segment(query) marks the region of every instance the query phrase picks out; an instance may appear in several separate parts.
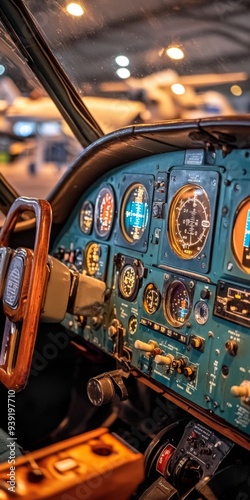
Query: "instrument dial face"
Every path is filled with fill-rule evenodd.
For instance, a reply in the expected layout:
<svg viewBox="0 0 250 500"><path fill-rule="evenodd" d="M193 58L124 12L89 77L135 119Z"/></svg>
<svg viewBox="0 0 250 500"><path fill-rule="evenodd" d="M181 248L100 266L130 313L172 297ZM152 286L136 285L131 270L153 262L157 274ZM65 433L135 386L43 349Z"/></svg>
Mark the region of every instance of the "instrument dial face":
<svg viewBox="0 0 250 500"><path fill-rule="evenodd" d="M195 304L194 311L194 315L195 319L198 324L202 325L206 323L209 317L209 311L207 303L203 301L199 301Z"/></svg>
<svg viewBox="0 0 250 500"><path fill-rule="evenodd" d="M134 294L136 290L137 286L137 281L136 271L134 267L129 264L124 266L120 274L119 281L119 288L121 295L125 298L130 299Z"/></svg>
<svg viewBox="0 0 250 500"><path fill-rule="evenodd" d="M144 185L140 183L136 183L129 187L124 196L122 204L121 212L121 216L120 223L123 236L125 240L132 244L140 240L144 233L149 221L149 196L147 191Z"/></svg>
<svg viewBox="0 0 250 500"><path fill-rule="evenodd" d="M238 264L242 270L248 274L250 274L250 196L241 203L236 212L237 213L236 218L234 224L232 236L232 250Z"/></svg>
<svg viewBox="0 0 250 500"><path fill-rule="evenodd" d="M95 226L95 230L99 237L103 238L107 238L109 236L112 226L114 218L115 208L114 192L111 186L104 186L100 191L97 197L95 209L94 222Z"/></svg>
<svg viewBox="0 0 250 500"><path fill-rule="evenodd" d="M99 267L99 261L101 254L101 249L100 247L97 243L93 242L87 246L85 253L85 260L86 270L88 275L92 276L98 271Z"/></svg>
<svg viewBox="0 0 250 500"><path fill-rule="evenodd" d="M86 234L90 234L92 230L94 213L94 209L92 203L88 201L85 201L82 206L81 210L80 211L80 227L83 233Z"/></svg>
<svg viewBox="0 0 250 500"><path fill-rule="evenodd" d="M155 285L153 283L149 283L146 287L144 291L143 300L143 306L145 310L148 314L152 314L156 312L159 307L161 299L161 296L159 291Z"/></svg>
<svg viewBox="0 0 250 500"><path fill-rule="evenodd" d="M178 280L172 282L167 291L166 297L165 308L167 319L172 326L176 327L180 327L184 325L190 314L191 310L191 302L189 293L184 283Z"/></svg>
<svg viewBox="0 0 250 500"><path fill-rule="evenodd" d="M131 335L134 335L136 333L138 325L138 321L137 316L136 318L133 314L129 319L128 326L128 330Z"/></svg>
<svg viewBox="0 0 250 500"><path fill-rule="evenodd" d="M205 190L200 185L190 184L183 187L177 192L173 199L169 213L169 238L171 247L176 254L183 259L191 259L197 256L203 249L207 239L210 230L211 214L209 199Z"/></svg>

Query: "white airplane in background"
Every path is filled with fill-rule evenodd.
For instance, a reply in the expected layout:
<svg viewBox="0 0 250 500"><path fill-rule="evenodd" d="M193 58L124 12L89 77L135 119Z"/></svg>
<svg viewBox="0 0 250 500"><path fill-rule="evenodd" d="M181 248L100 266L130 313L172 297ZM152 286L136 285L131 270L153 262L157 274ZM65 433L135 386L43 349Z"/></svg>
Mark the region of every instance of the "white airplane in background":
<svg viewBox="0 0 250 500"><path fill-rule="evenodd" d="M228 100L222 93L212 90L200 92L201 88L216 87L223 84L235 84L242 81L245 81L250 77L244 72L219 74L206 74L183 76L179 76L176 71L170 69L155 73L146 77L137 79L133 78L129 78L120 82L105 82L100 84L99 88L104 93L116 92L116 94L125 93L135 99L139 94L145 106L145 110L141 117L146 121L153 122L164 120L180 118L184 119L220 115L228 115L236 113Z"/></svg>

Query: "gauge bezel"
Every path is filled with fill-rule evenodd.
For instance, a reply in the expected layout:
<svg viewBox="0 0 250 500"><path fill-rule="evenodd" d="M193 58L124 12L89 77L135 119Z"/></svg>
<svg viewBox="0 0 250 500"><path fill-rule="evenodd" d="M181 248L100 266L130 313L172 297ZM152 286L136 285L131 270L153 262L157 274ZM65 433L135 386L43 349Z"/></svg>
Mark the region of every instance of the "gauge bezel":
<svg viewBox="0 0 250 500"><path fill-rule="evenodd" d="M166 319L170 325L176 328L181 328L185 326L189 318L192 311L193 296L194 292L194 288L195 284L193 280L189 280L176 275L171 275L164 284L163 293L163 311ZM170 310L170 305L172 298L173 292L176 287L180 285L181 284L186 291L188 296L188 312L185 317L184 321L179 321L174 318Z"/></svg>
<svg viewBox="0 0 250 500"><path fill-rule="evenodd" d="M249 267L245 266L243 262L244 256L244 248L246 248L244 245L244 239L246 235L246 230L250 231L246 227L246 216L245 211L250 212L250 196L247 196L237 207L233 224L232 233L231 243L232 251L235 261L236 260L237 264L242 271L247 274L250 274L250 259L249 262Z"/></svg>
<svg viewBox="0 0 250 500"><path fill-rule="evenodd" d="M79 217L79 225L82 232L87 235L91 234L93 228L94 218L94 206L92 202L88 200L85 200L82 205L80 210ZM83 212L87 210L85 207L86 207L89 206L91 211L91 222L89 228L85 229L83 228L82 217Z"/></svg>
<svg viewBox="0 0 250 500"><path fill-rule="evenodd" d="M143 237L144 233L147 228L149 221L149 197L148 192L144 184L137 182L139 183L134 183L129 186L124 195L121 206L120 217L120 226L123 237L129 244L133 245L140 241ZM141 232L140 236L136 239L130 237L126 228L125 218L126 210L127 205L131 196L134 192L136 189L140 188L141 186L144 192L143 197L146 193L147 201L147 209L146 207L147 213L145 219L146 224L141 228Z"/></svg>
<svg viewBox="0 0 250 500"><path fill-rule="evenodd" d="M185 260L189 260L198 257L202 251L206 243L209 234L210 228L211 214L209 198L207 193L201 185L190 183L183 186L177 191L172 200L169 211L168 229L168 233L170 245L178 257ZM178 219L177 212L181 213L181 209L177 206L183 202L183 209L184 203L193 197L195 201L195 191L200 191L197 197L198 198L204 197L204 201L199 203L204 206L204 211L206 212L206 216L209 221L209 226L204 228L202 232L196 237L196 248L192 244L187 250L185 247L183 236L178 229ZM200 242L200 247L197 247L199 240ZM188 200L185 200L186 196Z"/></svg>
<svg viewBox="0 0 250 500"><path fill-rule="evenodd" d="M118 274L118 295L125 300L132 302L136 300L137 296L139 290L142 285L142 282L144 274L144 267L141 261L137 259L134 259L130 257L119 254L116 257L116 270ZM129 267L133 268L135 275L135 284L132 291L130 295L125 295L122 290L121 283L122 279L124 275L125 268Z"/></svg>
<svg viewBox="0 0 250 500"><path fill-rule="evenodd" d="M136 296L138 287L138 277L135 266L129 263L126 263L121 270L119 276L119 292L120 296L124 298L126 300L132 301L135 296ZM124 288L123 281L125 273L129 268L133 270L134 276L134 282L133 287L129 295L124 293Z"/></svg>
<svg viewBox="0 0 250 500"><path fill-rule="evenodd" d="M111 233L113 227L115 215L116 207L115 198L115 194L114 190L112 186L108 184L104 184L106 185L102 185L98 192L96 199L95 207L94 212L94 228L96 235L100 238L104 240L108 239ZM113 210L112 209L111 219L108 225L108 228L104 231L100 231L99 227L98 227L100 219L100 207L101 209L100 201L105 198L104 197L104 192L108 193L111 197Z"/></svg>
<svg viewBox="0 0 250 500"><path fill-rule="evenodd" d="M217 171L203 170L185 170L180 167L174 167L170 174L168 194L168 206L171 207L172 202L178 191L191 184L196 185L202 188L206 193L210 203L210 228L204 245L201 251L196 255L189 259L186 259L176 253L171 245L168 233L168 229L170 222L170 211L165 210L165 232L163 228L162 234L165 234L162 243L161 257L162 263L175 268L182 269L186 271L195 271L204 274L208 273L210 269L211 255L211 251L213 239L215 214L219 185L220 176Z"/></svg>
<svg viewBox="0 0 250 500"><path fill-rule="evenodd" d="M132 174L127 174L122 177L119 198L121 202L119 213L119 231L116 231L115 242L119 246L139 251L145 253L148 247L148 240L151 218L152 203L154 187L154 175ZM139 185L142 185L147 194L148 198L147 203L148 203L147 212L148 210L147 218L147 222L143 231L139 239L134 240L128 236L125 226L124 219L125 208L128 198Z"/></svg>

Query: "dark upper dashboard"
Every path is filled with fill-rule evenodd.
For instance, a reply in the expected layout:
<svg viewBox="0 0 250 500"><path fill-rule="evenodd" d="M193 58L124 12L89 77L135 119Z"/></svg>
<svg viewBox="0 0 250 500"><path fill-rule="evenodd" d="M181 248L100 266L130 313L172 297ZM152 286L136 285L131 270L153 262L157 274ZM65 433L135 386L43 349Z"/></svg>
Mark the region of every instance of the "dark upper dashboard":
<svg viewBox="0 0 250 500"><path fill-rule="evenodd" d="M142 374L174 397L189 404L224 428L228 425L240 436L248 436L250 432L249 380L250 268L250 197L249 193L250 167L246 121L229 120L222 125L218 119L210 123L205 121L206 127L191 123L176 125L176 129L167 124L121 131L120 136L116 133L88 148L68 176L76 190L64 200L67 207L79 198L59 235L54 242L50 253L74 268L107 283L106 299L103 309L95 311L88 319L67 314L63 323L65 327L112 356L121 357L125 365L130 364L136 373ZM62 203L67 177L61 181L61 190L51 196L56 208L60 195ZM59 211L55 210L55 218L60 219Z"/></svg>

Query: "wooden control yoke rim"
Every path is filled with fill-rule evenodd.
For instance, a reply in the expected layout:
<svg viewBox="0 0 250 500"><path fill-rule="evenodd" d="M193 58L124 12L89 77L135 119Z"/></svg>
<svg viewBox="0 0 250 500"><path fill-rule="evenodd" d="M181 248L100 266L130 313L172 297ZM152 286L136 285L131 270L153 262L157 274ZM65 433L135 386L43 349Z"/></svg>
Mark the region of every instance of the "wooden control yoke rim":
<svg viewBox="0 0 250 500"><path fill-rule="evenodd" d="M29 281L27 297L21 328L20 337L16 358L16 362L13 371L9 374L5 367L0 366L0 381L9 389L13 389L18 391L24 388L27 382L31 366L39 320L47 274L47 270L46 266L48 257L49 243L52 215L51 207L48 201L34 198L20 197L15 200L8 213L0 234L0 247L6 247L9 245L10 237L14 229L20 214L25 211L34 211L36 222L36 230L33 256Z"/></svg>

